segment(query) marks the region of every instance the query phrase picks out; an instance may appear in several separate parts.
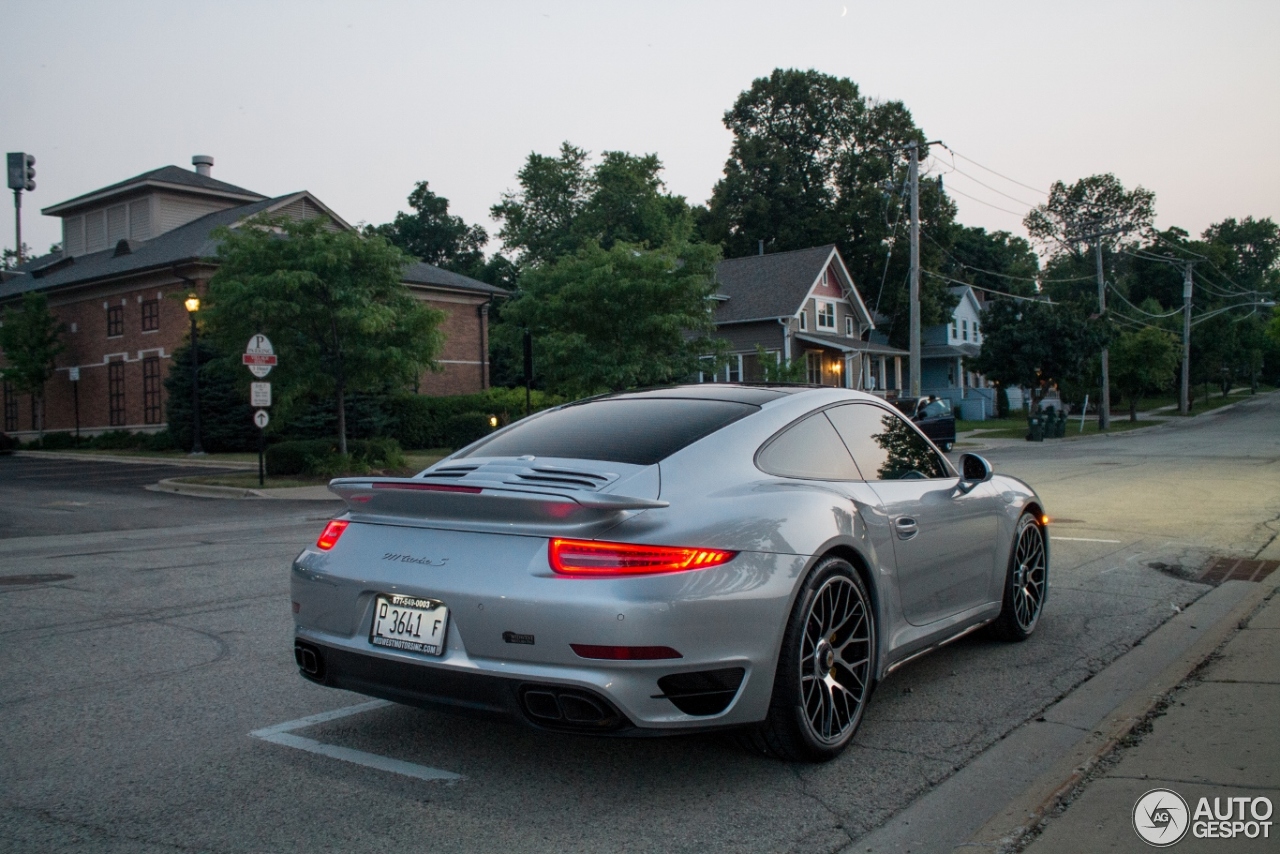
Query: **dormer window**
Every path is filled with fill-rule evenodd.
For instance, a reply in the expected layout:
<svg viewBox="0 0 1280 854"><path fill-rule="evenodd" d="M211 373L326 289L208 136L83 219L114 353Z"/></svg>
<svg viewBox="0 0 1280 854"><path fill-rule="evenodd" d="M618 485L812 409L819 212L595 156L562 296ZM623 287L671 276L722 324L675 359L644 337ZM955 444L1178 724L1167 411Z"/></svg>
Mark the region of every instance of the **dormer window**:
<svg viewBox="0 0 1280 854"><path fill-rule="evenodd" d="M959 339L958 323L957 319L953 318L951 326L951 338L953 341Z"/></svg>
<svg viewBox="0 0 1280 854"><path fill-rule="evenodd" d="M816 300L817 312L817 326L819 330L828 330L835 331L836 327L836 310L835 303L822 300Z"/></svg>
<svg viewBox="0 0 1280 854"><path fill-rule="evenodd" d="M807 309L802 309L799 315L799 331L807 331Z"/></svg>
<svg viewBox="0 0 1280 854"><path fill-rule="evenodd" d="M962 340L967 341L969 340L969 336L968 323L967 319L961 321L962 327Z"/></svg>

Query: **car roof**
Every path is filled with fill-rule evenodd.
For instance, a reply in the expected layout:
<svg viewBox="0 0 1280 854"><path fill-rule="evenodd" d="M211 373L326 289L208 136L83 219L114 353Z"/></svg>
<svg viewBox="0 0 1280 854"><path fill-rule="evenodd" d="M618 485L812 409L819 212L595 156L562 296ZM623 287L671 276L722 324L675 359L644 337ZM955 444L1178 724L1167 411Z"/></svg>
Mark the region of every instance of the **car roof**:
<svg viewBox="0 0 1280 854"><path fill-rule="evenodd" d="M785 396L822 386L754 384L706 383L660 388L645 389L602 396L590 400L613 399L694 399L725 401L760 406Z"/></svg>

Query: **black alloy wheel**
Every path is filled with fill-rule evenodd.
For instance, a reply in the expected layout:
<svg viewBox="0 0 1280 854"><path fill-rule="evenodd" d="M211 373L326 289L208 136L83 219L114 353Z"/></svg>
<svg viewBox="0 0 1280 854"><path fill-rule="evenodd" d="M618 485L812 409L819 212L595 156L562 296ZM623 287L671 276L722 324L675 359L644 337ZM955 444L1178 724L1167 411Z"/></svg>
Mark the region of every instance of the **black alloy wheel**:
<svg viewBox="0 0 1280 854"><path fill-rule="evenodd" d="M876 646L875 617L866 587L852 566L843 559L833 557L822 560L811 572L798 597L785 631L768 718L761 726L746 735L749 746L788 761L827 761L838 755L852 739L860 723L872 688Z"/></svg>
<svg viewBox="0 0 1280 854"><path fill-rule="evenodd" d="M993 631L998 638L1011 641L1026 640L1034 631L1041 615L1048 590L1048 562L1045 533L1036 517L1028 512L1019 517L1007 573L1001 613L993 624Z"/></svg>

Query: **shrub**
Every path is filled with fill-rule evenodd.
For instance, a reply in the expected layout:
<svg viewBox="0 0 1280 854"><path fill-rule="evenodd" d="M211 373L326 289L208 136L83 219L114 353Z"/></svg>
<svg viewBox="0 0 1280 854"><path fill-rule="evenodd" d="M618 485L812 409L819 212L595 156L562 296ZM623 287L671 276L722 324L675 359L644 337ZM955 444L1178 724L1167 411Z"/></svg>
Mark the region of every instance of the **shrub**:
<svg viewBox="0 0 1280 854"><path fill-rule="evenodd" d="M493 429L490 424L490 414L479 412L469 412L452 416L446 420L442 440L442 446L456 449L461 448L489 434Z"/></svg>
<svg viewBox="0 0 1280 854"><path fill-rule="evenodd" d="M250 377L243 367L219 352L205 338L199 340L199 387L201 426L201 444L205 451L216 452L257 450L258 431L253 422L254 408L249 405L248 392ZM169 432L175 445L183 450L190 450L192 445L191 378L191 349L189 342L175 349L169 372L164 384L167 391L166 414Z"/></svg>
<svg viewBox="0 0 1280 854"><path fill-rule="evenodd" d="M523 389L494 388L478 394L449 397L436 397L412 395L394 397L386 399L386 408L391 420L389 431L405 448L418 449L445 447L460 447L450 435L449 421L456 416L483 413L486 420L485 434L489 431L487 420L489 416L497 416L502 426L524 416L525 394ZM531 410L535 412L564 403L563 398L535 390L531 396Z"/></svg>
<svg viewBox="0 0 1280 854"><path fill-rule="evenodd" d="M336 440L319 439L282 442L268 446L265 453L266 474L273 476L308 475L333 477L344 474L362 474L374 469L403 467L406 463L401 447L395 440L386 438L369 440L348 440L348 455L339 455Z"/></svg>
<svg viewBox="0 0 1280 854"><path fill-rule="evenodd" d="M44 450L63 450L73 448L79 444L74 434L70 432L51 432L45 434L42 439L32 443L32 447L38 447Z"/></svg>
<svg viewBox="0 0 1280 854"><path fill-rule="evenodd" d="M136 434L123 430L116 430L102 433L90 439L87 444L90 448L102 450L135 450L140 449L144 446L145 436L141 434Z"/></svg>

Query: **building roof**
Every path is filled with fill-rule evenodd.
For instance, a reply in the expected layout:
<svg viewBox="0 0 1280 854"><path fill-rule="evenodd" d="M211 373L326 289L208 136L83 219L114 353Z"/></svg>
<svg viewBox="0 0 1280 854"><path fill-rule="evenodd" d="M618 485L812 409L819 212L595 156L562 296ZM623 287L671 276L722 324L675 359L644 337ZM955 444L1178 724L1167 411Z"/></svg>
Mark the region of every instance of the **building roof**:
<svg viewBox="0 0 1280 854"><path fill-rule="evenodd" d="M828 245L807 249L727 259L716 265L717 295L728 298L716 301L714 318L716 323L730 323L792 316L797 313L817 278L822 272L835 247Z"/></svg>
<svg viewBox="0 0 1280 854"><path fill-rule="evenodd" d="M149 171L109 186L42 209L42 214L57 216L68 214L79 208L100 202L106 199L145 188L167 189L218 196L245 201L261 200L267 198L261 194L214 179L191 170L171 165Z"/></svg>
<svg viewBox="0 0 1280 854"><path fill-rule="evenodd" d="M420 261L417 261L406 269L402 279L406 284L420 284L434 287L506 296L510 293L502 288Z"/></svg>
<svg viewBox="0 0 1280 854"><path fill-rule="evenodd" d="M845 352L867 353L876 355L909 356L908 351L899 349L886 344L822 333L804 332L798 332L793 334L797 340L829 347Z"/></svg>
<svg viewBox="0 0 1280 854"><path fill-rule="evenodd" d="M932 358L943 358L976 357L980 352L980 345L966 342L954 344L930 345L921 347L921 359Z"/></svg>
<svg viewBox="0 0 1280 854"><path fill-rule="evenodd" d="M303 197L316 202L318 209L329 210L304 191L214 212L144 242L121 241L115 246L99 252L68 258L56 253L28 261L0 279L0 301L31 291L50 290L138 274L150 270L172 267L178 264L211 259L217 254L218 243L211 233L220 226L231 227L252 216L281 207ZM407 268L403 282L490 295L507 294L503 289L417 261Z"/></svg>

